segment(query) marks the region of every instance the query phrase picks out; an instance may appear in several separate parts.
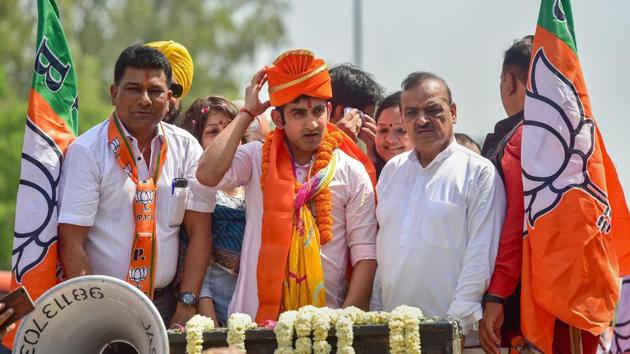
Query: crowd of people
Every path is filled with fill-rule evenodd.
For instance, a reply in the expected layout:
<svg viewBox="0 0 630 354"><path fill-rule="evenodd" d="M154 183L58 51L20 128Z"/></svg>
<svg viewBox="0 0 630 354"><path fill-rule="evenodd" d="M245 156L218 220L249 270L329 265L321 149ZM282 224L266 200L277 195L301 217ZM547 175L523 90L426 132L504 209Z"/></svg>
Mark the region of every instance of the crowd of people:
<svg viewBox="0 0 630 354"><path fill-rule="evenodd" d="M509 118L499 121L481 147L467 135L453 132L459 117L453 93L445 80L432 72L413 72L402 80L401 90L387 95L372 75L348 63L331 67L308 50L289 50L253 75L242 101L234 102L219 95L198 98L184 111L181 102L193 84L193 60L184 46L171 40L127 47L118 58L110 91L114 110L110 117L77 138L67 151L61 175L59 210L59 250L65 278L97 273L127 280L151 298L168 327L181 326L197 312L224 326L230 313L249 313L259 324L276 319L281 312L307 305L369 309L389 311L402 304L420 307L425 315L456 318L462 326L466 346L481 346L486 353L496 353L520 335L519 287L524 209L520 163L520 146L527 75L533 36L518 39L504 54L500 86L501 100ZM563 354L570 345L567 325L557 320L553 349ZM584 353L594 353L598 338L582 332ZM267 86L270 101L261 101L260 92Z"/></svg>

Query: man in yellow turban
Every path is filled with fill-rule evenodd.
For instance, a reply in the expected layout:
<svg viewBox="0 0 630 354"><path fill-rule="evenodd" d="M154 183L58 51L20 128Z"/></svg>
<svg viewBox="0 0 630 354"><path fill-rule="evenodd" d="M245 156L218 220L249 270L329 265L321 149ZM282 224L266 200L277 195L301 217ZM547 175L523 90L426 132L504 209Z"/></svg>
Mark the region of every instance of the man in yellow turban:
<svg viewBox="0 0 630 354"><path fill-rule="evenodd" d="M148 43L145 45L155 48L164 54L167 58L171 66L172 72L172 78L171 89L173 93L169 106L169 111L163 120L168 123L174 123L181 111L181 99L187 95L191 88L193 79L194 65L191 57L187 49L182 44L172 41L159 41Z"/></svg>
<svg viewBox="0 0 630 354"><path fill-rule="evenodd" d="M199 160L197 176L201 183L223 189L244 185L247 203L246 225L238 280L228 313L240 312L255 316L257 323L276 319L281 311L295 310L304 305L327 306L334 308L352 306L367 309L376 267L376 230L374 183L375 179L374 167L353 140L330 123L332 88L327 65L310 51L299 49L283 53L269 66L259 71L246 89L244 106L227 128L223 130ZM270 106L275 106L271 113L276 129L268 135L264 143L256 142L239 146L240 139L252 120ZM270 101L260 102L259 95L264 83L268 83Z"/></svg>

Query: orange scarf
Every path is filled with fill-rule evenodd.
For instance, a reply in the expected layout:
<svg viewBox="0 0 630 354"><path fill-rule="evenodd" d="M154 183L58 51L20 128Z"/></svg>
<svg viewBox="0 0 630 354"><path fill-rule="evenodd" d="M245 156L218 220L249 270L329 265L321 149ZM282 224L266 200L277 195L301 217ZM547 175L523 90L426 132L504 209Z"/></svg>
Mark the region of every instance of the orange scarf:
<svg viewBox="0 0 630 354"><path fill-rule="evenodd" d="M139 180L137 168L128 142L116 113L109 119L108 134L108 143L119 165L123 170L136 185L136 191L134 201L134 219L136 224L129 268L126 279L127 282L135 286L152 300L154 289L155 269L157 254L156 245L156 208L157 184L167 155L167 143L165 138L162 142L161 148L157 157L154 175L147 180Z"/></svg>
<svg viewBox="0 0 630 354"><path fill-rule="evenodd" d="M272 138L262 149L268 149L268 162L263 162L262 170L267 172L262 177L263 199L263 213L261 243L258 259L257 274L258 297L259 303L256 323L262 323L266 320L276 320L281 308L283 284L286 276L288 256L292 238L295 197L295 177L293 173L293 162L284 140L285 136L283 129L276 129ZM363 163L374 186L376 182L376 175L374 166L369 159L347 135L341 133L343 139L338 147L351 157ZM328 124L327 128L328 132L342 132L332 124Z"/></svg>

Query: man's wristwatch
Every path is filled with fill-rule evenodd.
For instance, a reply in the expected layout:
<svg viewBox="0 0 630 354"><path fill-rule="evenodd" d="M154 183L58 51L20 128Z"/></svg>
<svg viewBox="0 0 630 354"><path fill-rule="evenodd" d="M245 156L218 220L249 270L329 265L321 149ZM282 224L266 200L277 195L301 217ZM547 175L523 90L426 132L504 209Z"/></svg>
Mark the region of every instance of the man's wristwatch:
<svg viewBox="0 0 630 354"><path fill-rule="evenodd" d="M483 303L488 302L492 302L502 304L504 305L507 301L507 299L502 297L486 293L483 297L482 300Z"/></svg>
<svg viewBox="0 0 630 354"><path fill-rule="evenodd" d="M197 297L193 292L187 291L178 294L177 299L179 302L186 306L192 306L196 305L197 299Z"/></svg>

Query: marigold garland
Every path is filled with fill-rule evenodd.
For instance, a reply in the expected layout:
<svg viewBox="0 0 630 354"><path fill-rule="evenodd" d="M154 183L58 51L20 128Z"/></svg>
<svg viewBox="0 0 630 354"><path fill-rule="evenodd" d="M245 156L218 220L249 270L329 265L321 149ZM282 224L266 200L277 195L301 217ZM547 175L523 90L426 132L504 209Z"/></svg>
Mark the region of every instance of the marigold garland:
<svg viewBox="0 0 630 354"><path fill-rule="evenodd" d="M332 196L329 187L326 187L313 197L314 213L318 229L320 233L320 244L324 245L330 241L333 237L332 230L333 219L332 218ZM316 157L311 170L310 176L314 175L329 164L334 150L342 143L343 137L341 133L336 131L325 134L316 152ZM275 132L271 131L267 136L263 145L262 152L262 162L261 187L263 187L269 168L269 158L272 142ZM302 185L296 182L295 191L299 190Z"/></svg>

